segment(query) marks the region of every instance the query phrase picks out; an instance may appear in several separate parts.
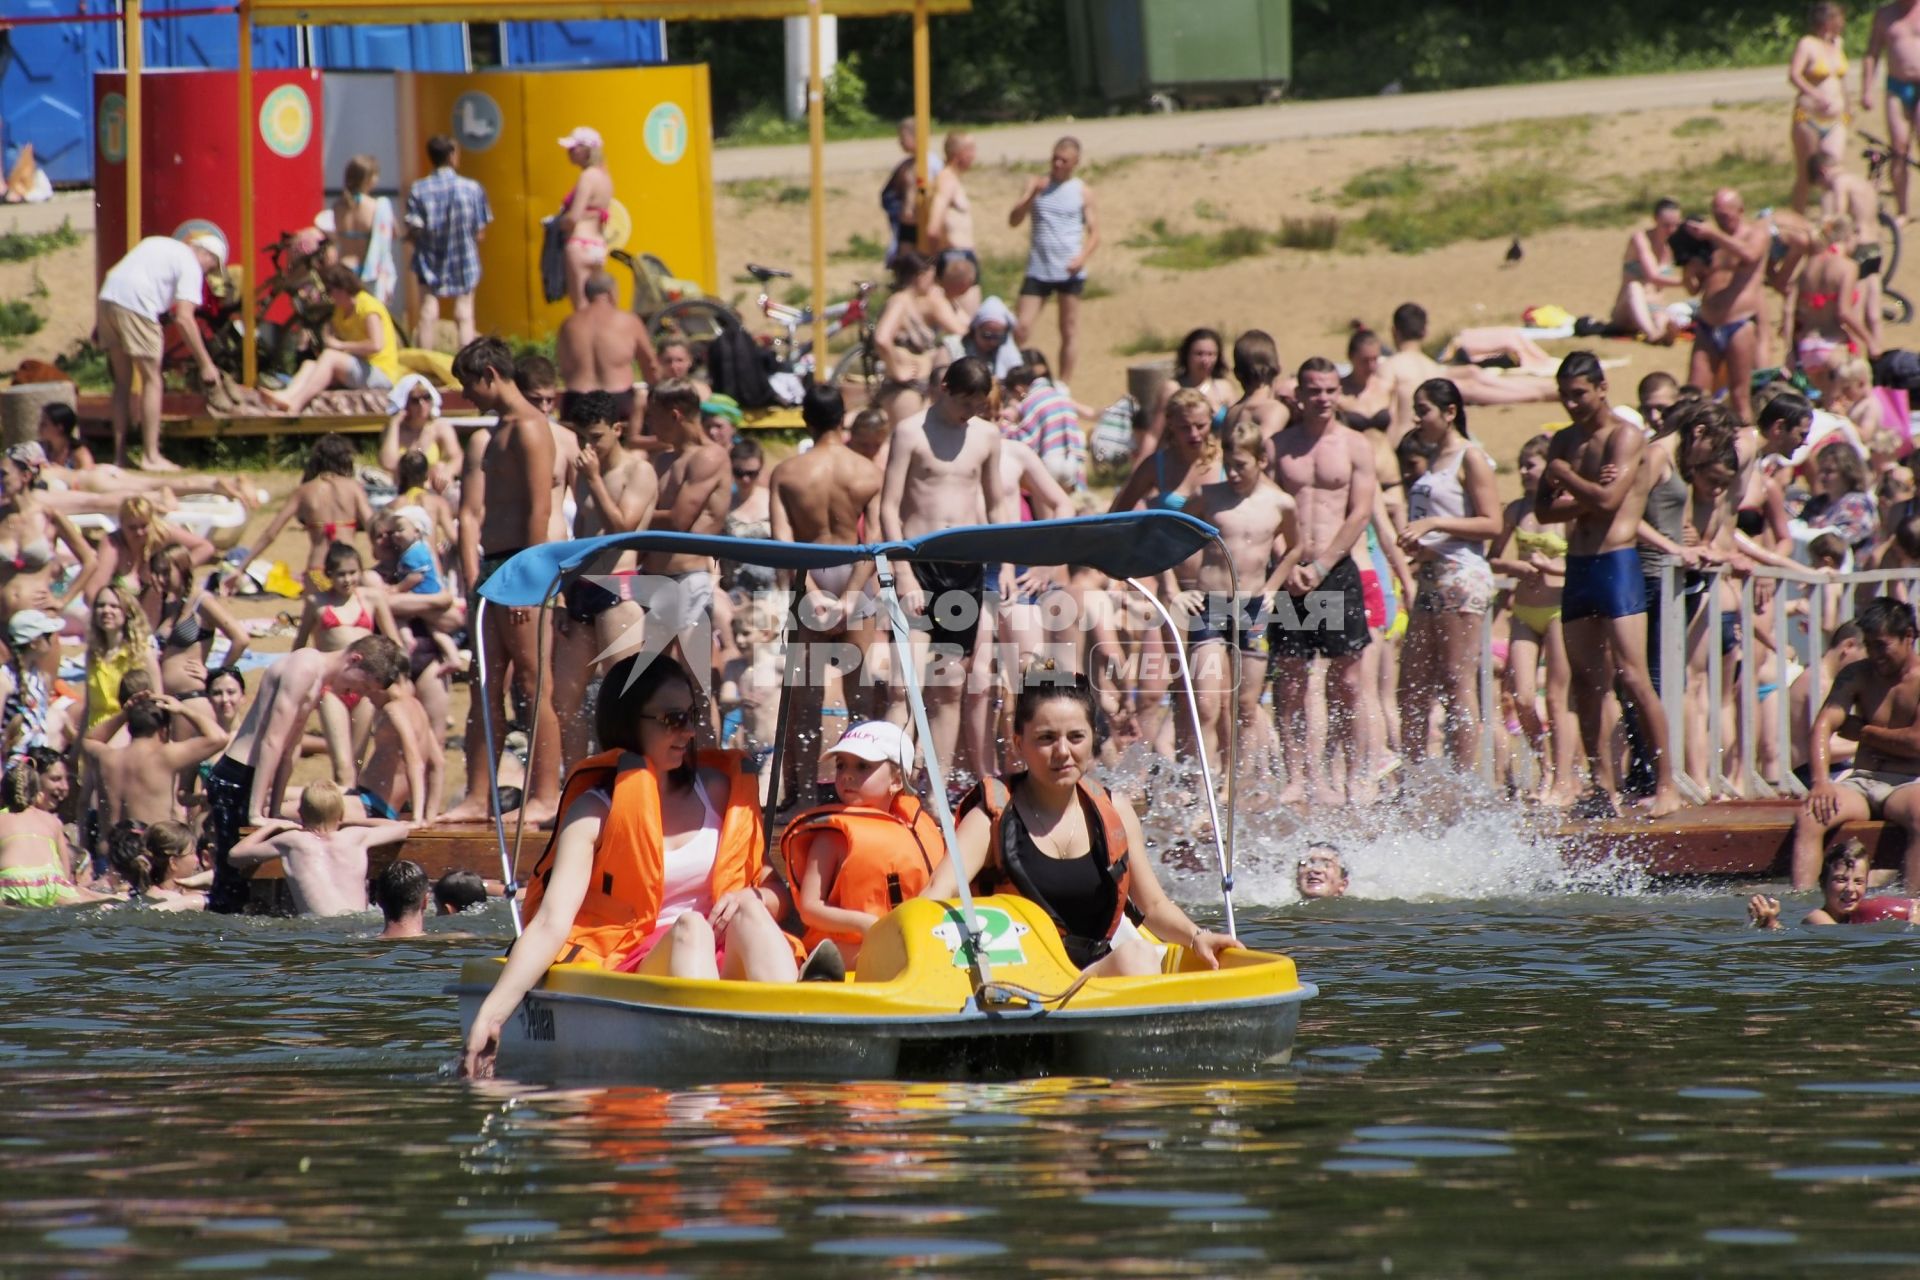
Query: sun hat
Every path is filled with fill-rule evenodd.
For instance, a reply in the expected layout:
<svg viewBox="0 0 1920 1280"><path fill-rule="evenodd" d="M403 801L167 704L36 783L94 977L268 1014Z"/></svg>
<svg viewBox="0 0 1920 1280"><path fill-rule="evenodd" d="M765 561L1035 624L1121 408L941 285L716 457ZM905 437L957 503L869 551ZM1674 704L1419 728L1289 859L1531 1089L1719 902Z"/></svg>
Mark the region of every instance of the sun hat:
<svg viewBox="0 0 1920 1280"><path fill-rule="evenodd" d="M914 745L901 727L887 721L868 721L854 725L827 751L827 755L842 754L870 762L892 761L900 768L904 776L912 773L916 757Z"/></svg>
<svg viewBox="0 0 1920 1280"><path fill-rule="evenodd" d="M27 644L44 636L57 635L63 628L62 622L56 617L37 609L23 609L12 614L8 622L8 630L11 643L17 646Z"/></svg>
<svg viewBox="0 0 1920 1280"><path fill-rule="evenodd" d="M442 412L442 399L439 389L425 376L416 372L403 376L398 383L391 388L388 399L389 410L396 414L404 413L415 388L424 388L431 396L433 413L436 417Z"/></svg>
<svg viewBox="0 0 1920 1280"><path fill-rule="evenodd" d="M599 149L603 147L602 135L596 130L586 126L577 126L569 134L557 139L561 147L570 150L578 145L594 149Z"/></svg>
<svg viewBox="0 0 1920 1280"><path fill-rule="evenodd" d="M202 249L213 256L223 270L228 261L228 245L220 235L210 231L197 231L186 237L186 243L191 247Z"/></svg>

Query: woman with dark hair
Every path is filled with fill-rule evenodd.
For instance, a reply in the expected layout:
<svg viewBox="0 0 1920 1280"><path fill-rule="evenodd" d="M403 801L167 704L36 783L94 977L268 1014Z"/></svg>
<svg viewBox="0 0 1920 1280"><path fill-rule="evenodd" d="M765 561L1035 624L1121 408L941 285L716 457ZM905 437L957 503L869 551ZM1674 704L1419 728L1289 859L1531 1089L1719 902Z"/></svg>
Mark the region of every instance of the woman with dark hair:
<svg viewBox="0 0 1920 1280"><path fill-rule="evenodd" d="M108 835L108 857L113 868L128 884L130 899L137 904L167 911L205 910L207 895L203 890L187 888L184 883L204 872L190 830L179 821L163 820L144 826L131 820L121 820Z"/></svg>
<svg viewBox="0 0 1920 1280"><path fill-rule="evenodd" d="M1789 460L1802 448L1816 419L1812 404L1800 393L1766 388L1756 395L1759 464L1752 466L1735 515L1736 531L1771 551L1788 548L1791 533L1785 495L1792 468Z"/></svg>
<svg viewBox="0 0 1920 1280"><path fill-rule="evenodd" d="M698 752L694 680L676 662L636 654L613 665L602 682L594 716L602 751L575 767L565 786L557 829L527 880L527 926L467 1036L464 1066L469 1075L489 1074L502 1025L556 961L593 963L610 970L665 976L789 983L799 978L797 947L777 923L791 903L765 859L757 779L741 772L738 752Z"/></svg>
<svg viewBox="0 0 1920 1280"><path fill-rule="evenodd" d="M63 544L81 565L80 578L85 579L95 563L94 551L70 520L43 501L44 493L36 487L38 445L10 446L0 458L0 623L20 609L37 609L56 614L62 611L76 588L57 593L55 585L64 566L57 557L58 548Z"/></svg>
<svg viewBox="0 0 1920 1280"><path fill-rule="evenodd" d="M366 530L373 514L364 488L356 476L356 455L350 441L338 432L322 436L313 446L301 481L256 540L256 548L238 560L238 571L243 574L260 553L296 518L310 536L306 570L310 578L321 567L330 545L337 541L351 542L356 532Z"/></svg>
<svg viewBox="0 0 1920 1280"><path fill-rule="evenodd" d="M1134 807L1125 795L1105 789L1089 777L1096 746L1094 693L1084 676L1069 677L1048 663L1028 670L1013 709L1013 746L1022 767L1004 780L989 777L973 788L959 805L958 857L941 862L921 896L940 900L955 897L959 873L969 876L975 893L1011 892L1042 905L1058 926L1068 958L1091 976L1140 976L1161 973L1163 947L1146 940L1128 919L1131 911L1158 937L1184 946L1211 967L1218 967L1218 952L1239 945L1233 937L1198 927L1159 886Z"/></svg>
<svg viewBox="0 0 1920 1280"><path fill-rule="evenodd" d="M896 406L896 415L910 414L925 404L936 353L944 336L965 334L968 325L938 285L934 263L912 249L902 249L890 264L894 277L894 289L875 324L874 341L882 361L887 381L911 388L917 399L912 409Z"/></svg>
<svg viewBox="0 0 1920 1280"><path fill-rule="evenodd" d="M222 635L228 642L225 662L230 666L238 662L250 646L249 632L203 584L195 581L195 567L186 549L174 544L154 552L148 562L147 595L153 597L153 608L145 616L153 619L152 634L160 652L159 687L168 695L177 698L200 697L208 685L208 660L215 644Z"/></svg>
<svg viewBox="0 0 1920 1280"><path fill-rule="evenodd" d="M1455 767L1464 773L1477 767L1481 715L1477 677L1482 622L1492 602L1494 583L1485 552L1486 541L1501 536L1503 524L1491 462L1469 437L1465 402L1454 382L1436 377L1420 384L1413 396L1415 434L1429 456L1425 473L1408 488L1409 522L1399 537L1400 546L1417 562L1417 588L1401 669L1400 701L1404 752L1417 761L1426 758L1430 710L1437 704L1443 711L1447 749Z"/></svg>
<svg viewBox="0 0 1920 1280"><path fill-rule="evenodd" d="M0 815L0 906L40 908L103 900L101 896L75 886L67 870L73 863L59 818L35 805L40 789L39 775L32 764L22 759L13 764L0 782L0 797L6 808Z"/></svg>
<svg viewBox="0 0 1920 1280"><path fill-rule="evenodd" d="M1181 342L1175 357L1172 376L1159 387L1147 418L1149 423L1160 423L1168 399L1179 390L1188 389L1199 391L1213 408L1213 421L1216 429L1224 423L1227 410L1236 398L1234 386L1229 380L1225 346L1219 333L1211 328L1198 328L1189 332Z"/></svg>
<svg viewBox="0 0 1920 1280"><path fill-rule="evenodd" d="M732 476L730 506L723 522L723 532L730 537L766 540L772 538L771 501L763 449L757 440L743 435L734 441L729 452ZM730 565L723 568L723 586L754 595L771 590L775 583L774 571L755 565Z"/></svg>
<svg viewBox="0 0 1920 1280"><path fill-rule="evenodd" d="M54 402L43 405L37 425L37 438L49 464L76 471L91 469L97 464L91 452L81 438L76 411L66 404Z"/></svg>

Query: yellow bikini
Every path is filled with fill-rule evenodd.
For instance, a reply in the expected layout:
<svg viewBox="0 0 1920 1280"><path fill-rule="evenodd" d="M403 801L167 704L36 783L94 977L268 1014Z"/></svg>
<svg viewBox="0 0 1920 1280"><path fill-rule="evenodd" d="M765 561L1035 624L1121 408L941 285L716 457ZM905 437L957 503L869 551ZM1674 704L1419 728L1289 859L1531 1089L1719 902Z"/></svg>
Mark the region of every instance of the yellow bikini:
<svg viewBox="0 0 1920 1280"><path fill-rule="evenodd" d="M1536 553L1553 559L1563 558L1568 552L1567 538L1557 532L1516 530L1513 538L1520 551L1527 554ZM1552 623L1560 618L1562 610L1560 604L1544 605L1524 605L1510 604L1511 617L1539 636L1544 636Z"/></svg>

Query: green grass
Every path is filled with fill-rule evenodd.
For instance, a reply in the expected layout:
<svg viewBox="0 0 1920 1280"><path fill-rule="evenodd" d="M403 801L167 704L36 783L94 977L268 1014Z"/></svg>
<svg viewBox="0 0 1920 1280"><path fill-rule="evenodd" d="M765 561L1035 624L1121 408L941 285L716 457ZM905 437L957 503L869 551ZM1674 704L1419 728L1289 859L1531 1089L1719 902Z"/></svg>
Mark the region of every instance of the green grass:
<svg viewBox="0 0 1920 1280"><path fill-rule="evenodd" d="M1194 203L1192 210L1195 217L1204 221L1225 221L1228 215L1209 200L1203 198Z"/></svg>
<svg viewBox="0 0 1920 1280"><path fill-rule="evenodd" d="M24 337L38 332L44 326L44 318L27 302L19 300L0 301L0 340Z"/></svg>
<svg viewBox="0 0 1920 1280"><path fill-rule="evenodd" d="M1283 218L1276 242L1283 248L1316 251L1332 250L1337 246L1341 230L1341 223L1338 217L1330 214Z"/></svg>
<svg viewBox="0 0 1920 1280"><path fill-rule="evenodd" d="M1163 333L1150 325L1139 330L1131 340L1113 347L1113 354L1124 357L1165 354L1176 351L1182 339L1179 335Z"/></svg>
<svg viewBox="0 0 1920 1280"><path fill-rule="evenodd" d="M1693 138L1723 131L1726 125L1716 116L1694 116L1683 121L1671 130L1671 135L1676 138Z"/></svg>
<svg viewBox="0 0 1920 1280"><path fill-rule="evenodd" d="M715 139L715 145L721 147L789 145L806 143L809 138L809 127L806 119L790 123L777 106L763 105L748 110L736 119L726 131ZM893 136L897 127L894 122L875 119L864 121L845 121L828 118L825 130L827 141L835 141Z"/></svg>
<svg viewBox="0 0 1920 1280"><path fill-rule="evenodd" d="M721 191L745 204L771 203L778 205L805 204L810 200L810 188L806 185L800 185L769 178L743 180L722 184ZM843 190L836 188L825 188L828 196L844 195Z"/></svg>
<svg viewBox="0 0 1920 1280"><path fill-rule="evenodd" d="M1023 280L1028 259L1025 254L989 254L982 255L979 285L982 297L998 296L1012 305Z"/></svg>
<svg viewBox="0 0 1920 1280"><path fill-rule="evenodd" d="M1675 198L1689 214L1706 214L1716 189L1729 186L1742 194L1749 210L1785 204L1790 196L1790 170L1784 156L1748 148L1725 149L1710 163L1645 174L1624 183L1609 184L1599 195L1603 198L1578 210L1573 219L1577 225L1602 227L1624 225L1650 215L1652 204L1660 198Z"/></svg>
<svg viewBox="0 0 1920 1280"><path fill-rule="evenodd" d="M886 255L886 246L878 240L856 232L851 235L843 248L831 250L829 255L831 259L838 261L855 261L884 262Z"/></svg>
<svg viewBox="0 0 1920 1280"><path fill-rule="evenodd" d="M1463 240L1489 239L1529 234L1566 222L1570 216L1565 201L1569 184L1565 176L1543 165L1522 164L1496 169L1467 183L1377 203L1349 225L1358 236L1371 239L1395 253L1421 253Z"/></svg>
<svg viewBox="0 0 1920 1280"><path fill-rule="evenodd" d="M54 364L74 381L78 390L86 392L111 392L112 380L108 360L104 353L90 342L82 342L72 354L56 356Z"/></svg>
<svg viewBox="0 0 1920 1280"><path fill-rule="evenodd" d="M1431 185L1433 180L1454 171L1454 166L1423 161L1409 161L1398 164L1374 167L1357 174L1342 186L1341 197L1349 203L1386 199L1406 199L1422 195Z"/></svg>
<svg viewBox="0 0 1920 1280"><path fill-rule="evenodd" d="M1128 247L1144 250L1143 265L1181 271L1208 269L1221 263L1261 255L1271 247L1273 240L1264 230L1243 224L1235 224L1212 233L1175 231L1164 218L1157 218L1123 242Z"/></svg>
<svg viewBox="0 0 1920 1280"><path fill-rule="evenodd" d="M25 233L8 232L0 235L0 262L14 262L25 261L57 250L74 246L82 242L83 236L71 226L70 221L64 219L59 227L47 232Z"/></svg>

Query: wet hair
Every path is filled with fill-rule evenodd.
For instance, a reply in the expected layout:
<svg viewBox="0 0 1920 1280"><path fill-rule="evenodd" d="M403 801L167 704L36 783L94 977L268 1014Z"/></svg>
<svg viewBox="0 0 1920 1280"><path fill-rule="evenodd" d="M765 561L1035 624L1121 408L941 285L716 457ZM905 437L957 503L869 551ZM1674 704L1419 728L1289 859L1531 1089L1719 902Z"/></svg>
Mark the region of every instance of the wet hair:
<svg viewBox="0 0 1920 1280"><path fill-rule="evenodd" d="M1823 861L1820 882L1823 888L1830 883L1834 875L1847 869L1858 863L1864 863L1871 870L1871 859L1863 843L1856 838L1844 841L1827 852Z"/></svg>
<svg viewBox="0 0 1920 1280"><path fill-rule="evenodd" d="M993 376L986 362L976 357L962 357L949 365L941 384L949 394L956 396L988 396L994 388Z"/></svg>
<svg viewBox="0 0 1920 1280"><path fill-rule="evenodd" d="M1815 458L1815 472L1830 462L1840 472L1849 492L1864 491L1867 485L1867 469L1865 463L1848 443L1836 441L1821 448Z"/></svg>
<svg viewBox="0 0 1920 1280"><path fill-rule="evenodd" d="M39 772L32 763L22 759L7 769L0 781L0 795L8 812L23 812L33 806L40 793L40 781Z"/></svg>
<svg viewBox="0 0 1920 1280"><path fill-rule="evenodd" d="M323 778L308 784L303 788L298 806L299 820L303 826L337 825L344 817L344 798L338 785L332 780Z"/></svg>
<svg viewBox="0 0 1920 1280"><path fill-rule="evenodd" d="M1849 545L1835 533L1828 531L1820 534L1809 541L1807 548L1808 559L1817 564L1823 562L1836 567L1845 562Z"/></svg>
<svg viewBox="0 0 1920 1280"><path fill-rule="evenodd" d="M1424 308L1413 302L1408 302L1397 307L1392 314L1391 321L1392 330L1397 337L1417 341L1425 339L1428 331L1428 316Z"/></svg>
<svg viewBox="0 0 1920 1280"><path fill-rule="evenodd" d="M1354 358L1363 345L1369 342L1378 344L1380 340L1378 335L1374 331L1356 323L1355 327L1349 338L1347 346L1347 354L1350 361Z"/></svg>
<svg viewBox="0 0 1920 1280"><path fill-rule="evenodd" d="M390 923L424 910L428 892L428 879L425 871L416 861L397 859L385 867L372 879L369 895L381 911L385 920Z"/></svg>
<svg viewBox="0 0 1920 1280"><path fill-rule="evenodd" d="M1321 356L1312 356L1303 361L1298 370L1296 376L1298 381L1303 382L1307 375L1311 373L1331 373L1338 376L1338 367L1330 360Z"/></svg>
<svg viewBox="0 0 1920 1280"><path fill-rule="evenodd" d="M1862 609L1855 619L1864 639L1868 637L1912 637L1920 632L1912 605L1888 596L1876 596Z"/></svg>
<svg viewBox="0 0 1920 1280"><path fill-rule="evenodd" d="M1737 429L1732 432L1712 433L1697 440L1694 448L1688 450L1688 457L1683 458L1680 468L1684 479L1689 483L1704 469L1719 468L1727 473L1730 478L1737 477L1740 469ZM1695 459L1692 455L1701 451L1704 447L1704 455Z"/></svg>
<svg viewBox="0 0 1920 1280"><path fill-rule="evenodd" d="M448 910L457 913L487 903L488 895L484 882L479 874L470 870L458 869L446 872L433 886L432 893L437 909L444 912Z"/></svg>
<svg viewBox="0 0 1920 1280"><path fill-rule="evenodd" d="M303 482L311 481L323 475L337 475L353 479L356 472L356 458L353 446L346 436L336 432L329 432L314 443L303 473Z"/></svg>
<svg viewBox="0 0 1920 1280"><path fill-rule="evenodd" d="M1175 366L1175 378L1186 378L1189 373L1189 362L1193 348L1201 342L1210 340L1214 345L1216 353L1214 367L1207 375L1209 379L1219 376L1225 357L1226 348L1219 333L1213 329L1202 327L1190 331L1181 342L1176 355Z"/></svg>
<svg viewBox="0 0 1920 1280"><path fill-rule="evenodd" d="M454 356L452 371L456 379L464 382L480 380L490 373L498 379L511 381L515 379L516 363L512 351L504 341L492 334L475 338Z"/></svg>
<svg viewBox="0 0 1920 1280"><path fill-rule="evenodd" d="M1556 381L1563 384L1574 379L1583 379L1597 387L1605 384L1604 368L1599 358L1592 351L1580 350L1569 353L1564 357L1556 373Z"/></svg>
<svg viewBox="0 0 1920 1280"><path fill-rule="evenodd" d="M135 894L145 894L165 874L164 864L157 865L147 846L145 825L129 819L123 819L112 826L106 837L107 859L113 869L126 880Z"/></svg>
<svg viewBox="0 0 1920 1280"><path fill-rule="evenodd" d="M816 440L826 431L839 428L845 422L845 406L843 396L837 387L829 384L815 384L806 389L801 406L802 422Z"/></svg>
<svg viewBox="0 0 1920 1280"><path fill-rule="evenodd" d="M356 194L363 193L370 185L379 172L378 159L372 154L357 154L349 158L345 167L343 181L343 191Z"/></svg>
<svg viewBox="0 0 1920 1280"><path fill-rule="evenodd" d="M70 445L78 445L80 441L77 413L73 408L62 403L54 402L45 404L41 408L41 413L56 429Z"/></svg>
<svg viewBox="0 0 1920 1280"><path fill-rule="evenodd" d="M170 713L158 706L149 698L142 698L124 706L125 722L130 737L137 740L157 737L169 723Z"/></svg>
<svg viewBox="0 0 1920 1280"><path fill-rule="evenodd" d="M425 149L431 164L436 168L443 167L449 163L456 152L457 145L452 137L443 134L433 136L427 141Z"/></svg>
<svg viewBox="0 0 1920 1280"><path fill-rule="evenodd" d="M699 390L691 380L684 378L668 378L649 389L647 404L650 408L656 406L665 411L675 412L684 417L697 417L700 411L701 397Z"/></svg>
<svg viewBox="0 0 1920 1280"><path fill-rule="evenodd" d="M425 453L418 449L411 449L403 453L396 468L395 480L397 489L402 493L425 486L430 473L430 463Z"/></svg>
<svg viewBox="0 0 1920 1280"><path fill-rule="evenodd" d="M1552 435L1543 432L1528 439L1522 446L1517 456L1517 465L1523 467L1531 457L1544 457L1550 452Z"/></svg>
<svg viewBox="0 0 1920 1280"><path fill-rule="evenodd" d="M1643 377L1637 387L1637 398L1643 402L1651 395L1664 390L1671 390L1678 397L1679 385L1676 379L1670 374L1663 371L1655 371Z"/></svg>
<svg viewBox="0 0 1920 1280"><path fill-rule="evenodd" d="M323 268L320 273L322 283L329 292L335 291L351 294L358 294L364 290L364 283L357 270L342 263L333 263Z"/></svg>
<svg viewBox="0 0 1920 1280"><path fill-rule="evenodd" d="M401 647L385 636L376 634L360 638L349 645L345 651L356 659L360 670L382 689L387 688L409 671L409 657Z"/></svg>
<svg viewBox="0 0 1920 1280"><path fill-rule="evenodd" d="M519 390L525 395L556 388L561 384L557 368L552 360L542 355L532 354L519 358L515 363L513 379Z"/></svg>
<svg viewBox="0 0 1920 1280"><path fill-rule="evenodd" d="M1415 389L1414 399L1424 398L1445 416L1448 409L1453 411L1452 428L1465 438L1468 434L1466 405L1456 383L1447 378L1433 378L1422 383Z"/></svg>
<svg viewBox="0 0 1920 1280"><path fill-rule="evenodd" d="M577 429L598 424L616 424L624 421L615 398L611 393L601 390L595 390L576 393L569 398L566 422Z"/></svg>
<svg viewBox="0 0 1920 1280"><path fill-rule="evenodd" d="M1269 333L1255 329L1242 332L1233 344L1232 361L1234 377L1248 388L1269 385L1279 376L1280 360L1277 344Z"/></svg>
<svg viewBox="0 0 1920 1280"><path fill-rule="evenodd" d="M620 749L642 755L642 712L659 691L671 683L682 684L698 702L696 682L683 666L669 658L641 653L628 656L613 665L602 680L594 708L595 732L602 750ZM689 751L686 759L670 775L671 782L683 788L693 786L698 767L694 752Z"/></svg>
<svg viewBox="0 0 1920 1280"><path fill-rule="evenodd" d="M1015 700L1013 715L1013 730L1016 735L1020 734L1043 706L1055 701L1070 701L1080 705L1091 728L1098 721L1098 701L1087 677L1056 668L1049 661L1032 664L1021 676L1021 685Z"/></svg>
<svg viewBox="0 0 1920 1280"><path fill-rule="evenodd" d="M327 546L323 563L325 573L331 578L336 576L344 570L350 561L357 565L361 563L359 551L353 545L335 540Z"/></svg>
<svg viewBox="0 0 1920 1280"><path fill-rule="evenodd" d="M244 673L236 666L229 665L209 671L206 679L205 686L209 691L219 679L231 679L239 686L240 692L244 695L247 688Z"/></svg>

